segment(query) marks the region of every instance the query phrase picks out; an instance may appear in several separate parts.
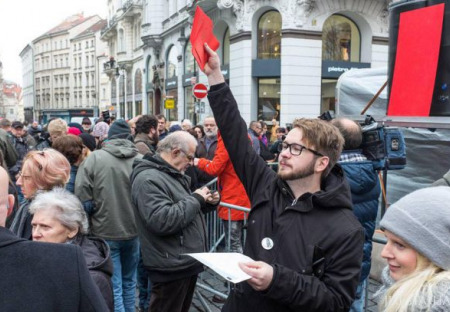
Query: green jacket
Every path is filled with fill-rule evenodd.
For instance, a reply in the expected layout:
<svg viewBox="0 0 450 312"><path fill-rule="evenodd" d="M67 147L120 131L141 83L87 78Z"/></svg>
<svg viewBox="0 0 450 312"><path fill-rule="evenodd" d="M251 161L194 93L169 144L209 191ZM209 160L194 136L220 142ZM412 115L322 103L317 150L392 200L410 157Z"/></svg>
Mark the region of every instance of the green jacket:
<svg viewBox="0 0 450 312"><path fill-rule="evenodd" d="M85 208L90 205L93 211L87 213L90 215L90 230L92 235L107 240L125 240L137 237L137 231L135 221L133 205L131 199L131 190L130 177L132 170L133 159L143 157L138 152L135 146L131 141L124 139L114 139L105 141L103 148L95 151L80 164L75 183L75 194L79 197Z"/></svg>

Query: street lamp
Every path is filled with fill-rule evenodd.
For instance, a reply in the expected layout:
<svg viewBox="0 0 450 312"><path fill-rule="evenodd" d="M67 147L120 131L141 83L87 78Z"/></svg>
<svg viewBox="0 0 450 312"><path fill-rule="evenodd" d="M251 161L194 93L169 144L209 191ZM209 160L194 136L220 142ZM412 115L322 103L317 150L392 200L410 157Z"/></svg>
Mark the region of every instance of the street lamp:
<svg viewBox="0 0 450 312"><path fill-rule="evenodd" d="M118 86L119 85L118 91L119 95L118 97L119 101L119 107L118 114L117 118L126 118L125 114L126 110L126 78L127 74L126 69L118 66L117 65L115 74L116 80L119 80ZM118 79L122 76L123 78L123 105L120 104L120 89L119 91L120 85L120 79Z"/></svg>

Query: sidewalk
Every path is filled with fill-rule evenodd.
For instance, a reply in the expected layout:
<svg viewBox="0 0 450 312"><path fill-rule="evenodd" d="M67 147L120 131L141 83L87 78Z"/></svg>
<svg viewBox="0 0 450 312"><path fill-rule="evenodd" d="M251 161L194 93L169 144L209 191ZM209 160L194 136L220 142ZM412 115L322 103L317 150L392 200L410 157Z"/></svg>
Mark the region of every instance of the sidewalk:
<svg viewBox="0 0 450 312"><path fill-rule="evenodd" d="M215 274L214 276L208 268L201 276L202 280L201 282L220 292L224 293L226 290L223 279L218 279ZM369 287L368 291L369 295L368 305L366 311L371 312L377 312L377 304L371 299L376 290L381 286L376 280L370 279ZM212 312L217 312L221 311L222 304L216 303L212 301L213 294L199 287L196 288L202 295L208 305L209 310ZM194 294L194 298L189 312L206 312L199 299Z"/></svg>

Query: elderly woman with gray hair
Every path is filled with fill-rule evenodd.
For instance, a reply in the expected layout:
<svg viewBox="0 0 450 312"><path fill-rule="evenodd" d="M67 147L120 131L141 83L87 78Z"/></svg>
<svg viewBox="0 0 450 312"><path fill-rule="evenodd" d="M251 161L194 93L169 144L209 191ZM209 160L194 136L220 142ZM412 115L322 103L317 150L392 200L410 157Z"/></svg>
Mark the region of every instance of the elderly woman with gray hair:
<svg viewBox="0 0 450 312"><path fill-rule="evenodd" d="M65 243L74 244L80 246L82 250L91 276L101 292L110 311L114 310L112 285L111 280L113 269L109 248L105 241L99 238L87 237L89 227L87 217L81 203L77 197L68 191L62 188L54 188L53 190L43 193L38 193L28 209L33 216L32 223L32 239L35 241L51 243Z"/></svg>

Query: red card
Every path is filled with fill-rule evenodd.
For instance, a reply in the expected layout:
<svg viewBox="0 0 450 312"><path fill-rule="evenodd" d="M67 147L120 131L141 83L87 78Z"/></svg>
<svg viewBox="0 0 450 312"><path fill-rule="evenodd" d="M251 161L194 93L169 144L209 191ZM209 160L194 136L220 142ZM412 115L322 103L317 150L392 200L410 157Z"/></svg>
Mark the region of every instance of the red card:
<svg viewBox="0 0 450 312"><path fill-rule="evenodd" d="M444 3L428 7L405 12L401 13L400 18L397 49L392 85L387 115L392 116L429 116L430 112L438 62L444 13Z"/></svg>
<svg viewBox="0 0 450 312"><path fill-rule="evenodd" d="M209 57L204 47L205 41L211 49L215 51L219 48L219 43L213 33L213 22L204 12L199 6L197 6L195 14L192 28L190 37L190 41L192 46L192 53L200 67L203 71L205 65L207 62Z"/></svg>

